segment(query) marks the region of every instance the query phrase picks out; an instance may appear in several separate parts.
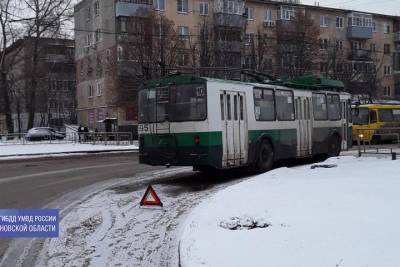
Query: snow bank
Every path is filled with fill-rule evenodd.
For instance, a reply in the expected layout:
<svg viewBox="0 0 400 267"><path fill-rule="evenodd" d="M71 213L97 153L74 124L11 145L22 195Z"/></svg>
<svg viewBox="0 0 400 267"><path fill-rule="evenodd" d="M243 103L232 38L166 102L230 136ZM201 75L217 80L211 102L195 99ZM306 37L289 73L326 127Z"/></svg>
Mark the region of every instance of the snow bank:
<svg viewBox="0 0 400 267"><path fill-rule="evenodd" d="M138 145L95 145L89 144L71 143L69 144L36 144L18 145L14 145L0 146L0 157L4 156L29 155L41 154L64 153L69 153L73 152L75 153L82 152L105 151L121 150L122 151L127 150L138 149Z"/></svg>
<svg viewBox="0 0 400 267"><path fill-rule="evenodd" d="M308 166L297 167L292 169L282 168L263 174L223 190L193 210L186 222L182 235L180 245L181 267L207 266L271 266L275 267L288 266L304 266L308 267L335 266L398 266L400 259L398 251L400 236L400 216L398 210L400 206L400 161L393 161L386 159L340 157L328 159L325 164L338 165L332 168L316 168L312 169ZM248 221L250 217L253 223L264 222L264 227L222 227L232 222Z"/></svg>

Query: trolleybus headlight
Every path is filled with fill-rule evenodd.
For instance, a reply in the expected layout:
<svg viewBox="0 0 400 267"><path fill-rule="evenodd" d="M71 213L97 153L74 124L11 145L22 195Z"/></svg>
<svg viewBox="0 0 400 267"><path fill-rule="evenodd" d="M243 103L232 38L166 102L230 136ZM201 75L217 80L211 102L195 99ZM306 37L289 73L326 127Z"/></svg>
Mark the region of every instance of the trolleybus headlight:
<svg viewBox="0 0 400 267"><path fill-rule="evenodd" d="M199 135L195 135L194 138L194 142L196 145L200 144L200 136Z"/></svg>

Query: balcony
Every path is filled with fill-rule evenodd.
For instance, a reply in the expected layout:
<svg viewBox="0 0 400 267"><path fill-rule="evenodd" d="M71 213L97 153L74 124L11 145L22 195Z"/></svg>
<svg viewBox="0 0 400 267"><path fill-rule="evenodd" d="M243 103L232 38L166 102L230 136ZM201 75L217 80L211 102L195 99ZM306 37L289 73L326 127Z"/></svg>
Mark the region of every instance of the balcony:
<svg viewBox="0 0 400 267"><path fill-rule="evenodd" d="M152 5L148 4L148 1L144 0L126 0L122 1L118 1L116 4L116 16L124 16L143 17L147 17L152 7Z"/></svg>
<svg viewBox="0 0 400 267"><path fill-rule="evenodd" d="M221 13L214 13L214 21L216 26L231 27L240 28L244 28L246 23L246 19L241 15L235 14L231 14L225 13L219 12Z"/></svg>
<svg viewBox="0 0 400 267"><path fill-rule="evenodd" d="M350 52L349 52L348 56L348 60L355 61L372 61L371 54L372 53L368 50L354 50Z"/></svg>
<svg viewBox="0 0 400 267"><path fill-rule="evenodd" d="M221 51L227 51L236 52L240 52L242 48L242 43L239 41L225 41L219 40L221 41L217 41L217 46L216 48Z"/></svg>
<svg viewBox="0 0 400 267"><path fill-rule="evenodd" d="M347 37L351 39L372 39L373 37L373 28L371 27L353 26L348 26L347 31Z"/></svg>

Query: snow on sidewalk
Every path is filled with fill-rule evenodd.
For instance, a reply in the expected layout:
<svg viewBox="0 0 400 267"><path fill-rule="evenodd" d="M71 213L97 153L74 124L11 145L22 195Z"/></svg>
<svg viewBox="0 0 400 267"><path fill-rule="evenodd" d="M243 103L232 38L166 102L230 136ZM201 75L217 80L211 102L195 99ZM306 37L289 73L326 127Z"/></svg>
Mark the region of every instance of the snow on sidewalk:
<svg viewBox="0 0 400 267"><path fill-rule="evenodd" d="M302 267L341 266L399 266L400 256L398 252L400 236L400 216L399 212L400 202L400 161L392 161L388 159L358 158L348 156L329 159L323 164L338 165L332 168L311 168L307 166L277 169L224 189L194 209L186 221L180 243L180 251L181 267L210 266L271 266L275 267L290 266Z"/></svg>
<svg viewBox="0 0 400 267"><path fill-rule="evenodd" d="M138 145L98 145L73 143L61 144L34 144L18 145L14 145L0 146L0 157L30 155L47 154L70 153L80 153L100 151L120 151L138 149Z"/></svg>

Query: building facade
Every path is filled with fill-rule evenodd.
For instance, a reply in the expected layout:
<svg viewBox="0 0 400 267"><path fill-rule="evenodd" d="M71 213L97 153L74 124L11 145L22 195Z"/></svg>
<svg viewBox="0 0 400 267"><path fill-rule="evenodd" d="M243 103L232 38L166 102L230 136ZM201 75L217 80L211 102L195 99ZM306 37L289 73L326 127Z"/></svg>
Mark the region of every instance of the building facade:
<svg viewBox="0 0 400 267"><path fill-rule="evenodd" d="M111 0L107 1L91 0L84 0L75 6L75 23L77 80L78 122L93 129L105 129L107 123L114 125L114 129L130 131L134 131L137 124L137 92L144 80L161 76L175 70L202 75L233 79L239 79L242 69L252 69L276 75L282 75L283 56L276 51L278 30L281 25L290 24L299 13L306 14L307 18L312 20L318 30L316 56L307 69L314 74L344 80L350 91L356 94L366 93L381 98L391 98L400 97L399 73L400 69L400 30L398 17L317 6L301 5L299 1L239 0L176 0L172 1L160 0ZM166 25L173 28L172 32Z"/></svg>
<svg viewBox="0 0 400 267"><path fill-rule="evenodd" d="M35 38L26 37L18 40L7 48L5 60L10 67L7 74L10 94L12 118L14 127L14 132L26 132L28 127L29 107L33 101L35 103L33 127L45 127L49 126L58 128L62 128L64 124L76 123L76 118L75 109L76 103L75 80L74 47L74 41L70 39L46 38L35 39ZM36 70L34 72L32 62L34 47L37 41L37 54L38 62ZM37 84L34 96L35 100L30 102L32 98L32 85L33 77Z"/></svg>

